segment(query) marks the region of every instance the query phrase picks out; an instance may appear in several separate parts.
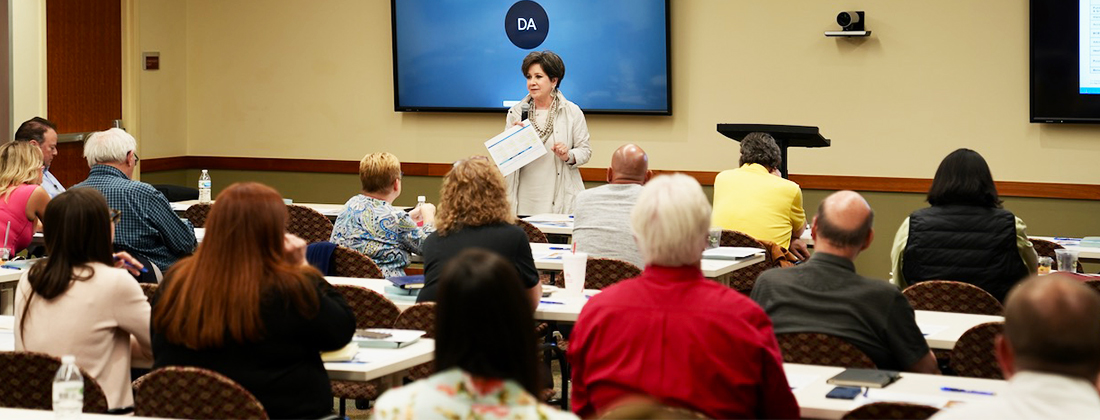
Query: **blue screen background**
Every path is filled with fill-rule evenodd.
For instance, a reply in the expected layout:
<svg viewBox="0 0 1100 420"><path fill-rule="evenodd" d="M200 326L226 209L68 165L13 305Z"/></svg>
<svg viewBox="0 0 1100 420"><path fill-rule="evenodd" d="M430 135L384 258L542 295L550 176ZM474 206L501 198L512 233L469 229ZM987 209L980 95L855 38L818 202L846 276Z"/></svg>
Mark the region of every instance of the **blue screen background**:
<svg viewBox="0 0 1100 420"><path fill-rule="evenodd" d="M503 101L518 101L527 94L525 80L520 69L523 58L531 51L518 48L510 42L505 31L505 15L515 0L395 0L394 5L395 23L398 108L504 108ZM665 0L546 0L537 2L547 11L550 27L546 40L533 50L552 50L562 57L567 69L560 88L566 97L585 110L664 112L669 111Z"/></svg>

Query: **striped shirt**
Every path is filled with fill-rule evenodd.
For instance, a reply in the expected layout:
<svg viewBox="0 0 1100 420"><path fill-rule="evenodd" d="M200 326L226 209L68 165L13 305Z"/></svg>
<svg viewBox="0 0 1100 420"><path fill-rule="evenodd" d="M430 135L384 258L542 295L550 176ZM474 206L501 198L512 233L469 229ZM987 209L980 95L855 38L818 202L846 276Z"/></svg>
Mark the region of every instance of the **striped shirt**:
<svg viewBox="0 0 1100 420"><path fill-rule="evenodd" d="M166 197L149 184L131 180L119 169L106 165L99 164L92 167L88 178L72 188L89 187L99 190L105 197L110 207L121 211L121 218L116 225L114 245L117 251L126 251L139 254L147 258L163 271L167 271L170 266L179 259L192 253L197 245L193 226L188 222L180 219L173 211Z"/></svg>

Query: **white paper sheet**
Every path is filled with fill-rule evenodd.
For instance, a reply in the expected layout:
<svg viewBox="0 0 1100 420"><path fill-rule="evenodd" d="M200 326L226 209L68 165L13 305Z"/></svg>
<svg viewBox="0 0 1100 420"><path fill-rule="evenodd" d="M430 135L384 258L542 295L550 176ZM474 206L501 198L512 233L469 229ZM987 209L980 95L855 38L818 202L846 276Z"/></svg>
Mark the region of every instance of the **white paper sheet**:
<svg viewBox="0 0 1100 420"><path fill-rule="evenodd" d="M496 163L502 174L506 176L512 173L547 153L546 149L539 138L533 126L529 122L522 126L514 126L484 143L492 159Z"/></svg>
<svg viewBox="0 0 1100 420"><path fill-rule="evenodd" d="M800 389L813 383L821 376L819 375L791 373L787 371L786 376L790 388L793 393Z"/></svg>

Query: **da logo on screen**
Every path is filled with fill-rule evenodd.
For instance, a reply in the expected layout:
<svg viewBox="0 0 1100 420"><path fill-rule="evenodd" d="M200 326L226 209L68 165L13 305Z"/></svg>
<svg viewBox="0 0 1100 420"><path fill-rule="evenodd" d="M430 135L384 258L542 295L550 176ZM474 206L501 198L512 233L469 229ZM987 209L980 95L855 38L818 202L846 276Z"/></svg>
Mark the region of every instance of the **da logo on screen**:
<svg viewBox="0 0 1100 420"><path fill-rule="evenodd" d="M548 35L549 27L548 17L542 6L533 1L523 0L512 5L505 17L505 28L507 36L513 44L522 49L533 49L541 45Z"/></svg>

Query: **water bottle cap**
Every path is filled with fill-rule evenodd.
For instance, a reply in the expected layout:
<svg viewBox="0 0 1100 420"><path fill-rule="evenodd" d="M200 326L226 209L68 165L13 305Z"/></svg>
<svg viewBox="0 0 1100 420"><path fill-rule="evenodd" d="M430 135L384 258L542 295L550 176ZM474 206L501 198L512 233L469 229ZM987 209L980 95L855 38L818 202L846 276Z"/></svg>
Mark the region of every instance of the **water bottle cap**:
<svg viewBox="0 0 1100 420"><path fill-rule="evenodd" d="M61 359L63 364L70 364L75 363L75 356L73 355L63 355Z"/></svg>

